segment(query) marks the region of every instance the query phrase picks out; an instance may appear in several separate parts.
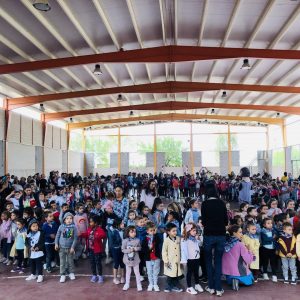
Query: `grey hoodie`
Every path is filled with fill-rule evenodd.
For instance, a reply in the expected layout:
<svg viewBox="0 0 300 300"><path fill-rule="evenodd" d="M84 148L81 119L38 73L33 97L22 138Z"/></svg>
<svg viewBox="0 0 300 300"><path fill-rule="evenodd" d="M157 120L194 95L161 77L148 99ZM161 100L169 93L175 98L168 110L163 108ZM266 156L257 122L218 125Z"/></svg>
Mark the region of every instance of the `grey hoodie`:
<svg viewBox="0 0 300 300"><path fill-rule="evenodd" d="M76 243L77 243L78 235L76 227L74 223L73 223L69 225L64 224L60 225L55 238L55 244L59 246L61 248L71 248L75 249ZM73 214L67 213L64 215L64 221L67 216L72 215Z"/></svg>

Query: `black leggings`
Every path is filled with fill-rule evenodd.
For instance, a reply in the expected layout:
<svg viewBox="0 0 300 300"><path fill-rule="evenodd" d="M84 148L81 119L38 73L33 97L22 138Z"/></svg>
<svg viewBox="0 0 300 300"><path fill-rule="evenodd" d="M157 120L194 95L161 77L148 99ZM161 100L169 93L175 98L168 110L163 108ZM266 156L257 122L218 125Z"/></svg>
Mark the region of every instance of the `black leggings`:
<svg viewBox="0 0 300 300"><path fill-rule="evenodd" d="M24 249L20 249L19 251L18 249L16 250L17 254L18 267L21 268L22 266L22 264L24 260Z"/></svg>
<svg viewBox="0 0 300 300"><path fill-rule="evenodd" d="M268 249L264 247L261 247L260 250L260 257L262 264L263 269L263 273L267 273L269 262L270 262L272 273L272 275L276 275L277 265L276 249Z"/></svg>
<svg viewBox="0 0 300 300"><path fill-rule="evenodd" d="M97 276L97 272L98 270L98 275L102 276L102 254L100 253L95 253L92 251L90 251L89 254L90 259L91 269L93 275Z"/></svg>
<svg viewBox="0 0 300 300"><path fill-rule="evenodd" d="M31 269L31 274L36 275L43 275L43 257L39 257L39 258L30 259Z"/></svg>
<svg viewBox="0 0 300 300"><path fill-rule="evenodd" d="M199 284L199 272L200 260L198 259L188 259L187 262L187 273L186 277L187 283L187 288L192 287L192 274L194 277L195 285L198 284Z"/></svg>

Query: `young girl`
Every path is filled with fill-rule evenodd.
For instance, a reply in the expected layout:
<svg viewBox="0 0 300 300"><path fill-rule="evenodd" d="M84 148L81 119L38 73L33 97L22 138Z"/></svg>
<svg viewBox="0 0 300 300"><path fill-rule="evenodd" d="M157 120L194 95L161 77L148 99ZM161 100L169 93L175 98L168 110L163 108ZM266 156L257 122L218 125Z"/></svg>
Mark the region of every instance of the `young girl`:
<svg viewBox="0 0 300 300"><path fill-rule="evenodd" d="M77 229L78 235L79 236L80 236L87 231L88 225L88 219L87 215L84 211L84 205L82 204L77 204L76 209L76 214L74 217L74 222ZM84 251L86 240L82 237L78 239L78 240L75 251L75 260L78 260L81 256L86 259L86 253L85 255Z"/></svg>
<svg viewBox="0 0 300 300"><path fill-rule="evenodd" d="M11 272L18 272L19 274L23 274L25 269L24 268L26 265L26 260L28 257L28 250L25 244L25 242L27 235L27 230L25 226L25 222L24 219L19 219L16 221L17 229L17 230L14 243L11 252L11 256L13 257L17 257L17 267L11 270Z"/></svg>
<svg viewBox="0 0 300 300"><path fill-rule="evenodd" d="M241 204L239 209L240 215L243 221L245 220L245 216L247 215L247 210L249 206L247 203L241 203Z"/></svg>
<svg viewBox="0 0 300 300"><path fill-rule="evenodd" d="M197 292L204 292L199 282L199 277L200 255L200 249L202 242L202 240L197 233L197 226L193 223L189 223L185 225L183 233L183 238L181 242L181 263L187 264L187 276L186 274L187 281L187 287L186 292L193 295L197 294ZM194 276L195 288L192 287L192 276Z"/></svg>
<svg viewBox="0 0 300 300"><path fill-rule="evenodd" d="M159 238L156 233L156 229L154 223L150 222L147 225L147 234L146 238L142 241L142 251L144 258L146 262L146 266L148 275L148 279L149 283L147 291L152 291L154 288L154 291L159 292L160 290L158 284L158 277L160 270L160 262L161 252L159 246Z"/></svg>
<svg viewBox="0 0 300 300"><path fill-rule="evenodd" d="M247 234L243 235L242 241L248 249L253 255L253 261L250 265L250 268L253 274L254 278L254 282L257 282L258 280L260 266L259 261L259 257L260 239L259 235L257 233L257 228L255 224L253 223L247 223L246 228L246 233Z"/></svg>
<svg viewBox="0 0 300 300"><path fill-rule="evenodd" d="M165 230L164 215L164 211L163 213L164 207L164 206L161 199L159 198L155 198L153 205L152 212L152 216L153 222L155 225L157 229L157 233L160 239L160 246L162 250L163 235Z"/></svg>
<svg viewBox="0 0 300 300"><path fill-rule="evenodd" d="M162 257L164 264L164 273L167 277L167 285L164 291L169 292L173 291L176 292L182 292L182 289L178 287L179 281L183 276L180 266L180 239L177 235L177 227L173 223L169 223L166 227L167 237L163 243L162 253Z"/></svg>
<svg viewBox="0 0 300 300"><path fill-rule="evenodd" d="M128 211L127 226L135 226L135 222L136 216L137 216L136 211L132 210L130 210Z"/></svg>
<svg viewBox="0 0 300 300"><path fill-rule="evenodd" d="M197 224L199 216L200 216L199 211L199 205L198 200L194 199L189 202L190 208L187 212L184 220L185 224L192 222L196 224Z"/></svg>
<svg viewBox="0 0 300 300"><path fill-rule="evenodd" d="M238 291L240 282L248 286L253 284L253 276L248 266L253 262L253 255L245 246L241 241L243 236L241 228L237 225L232 225L227 229L230 235L227 240L225 244L225 250L222 259L222 274L226 275L226 279L228 284L232 284L232 289Z"/></svg>
<svg viewBox="0 0 300 300"><path fill-rule="evenodd" d="M104 251L103 244L103 240L106 236L105 232L100 226L101 221L99 217L94 214L89 220L89 226L86 232L81 234L81 238L82 237L86 239L86 247L89 255L92 274L90 282L96 283L94 282L103 283L102 268L102 264L101 260L102 258L102 254Z"/></svg>
<svg viewBox="0 0 300 300"><path fill-rule="evenodd" d="M126 266L126 280L125 284L123 288L124 291L128 290L130 286L130 276L133 268L136 277L137 291L142 291L141 279L140 277L139 266L140 260L138 252L141 250L141 246L140 241L136 236L136 230L134 226L130 226L126 228L125 233L124 239L122 243L122 251L124 254L123 261Z"/></svg>
<svg viewBox="0 0 300 300"><path fill-rule="evenodd" d="M124 274L124 270L125 266L123 262L123 252L121 251L123 235L123 229L124 225L120 219L114 219L113 224L110 228L109 230L111 238L111 251L113 259L113 283L116 284L123 284L125 283ZM120 267L121 275L121 279L119 280L117 274L118 276L118 270Z"/></svg>
<svg viewBox="0 0 300 300"><path fill-rule="evenodd" d="M278 208L278 200L276 199L271 199L269 203L268 202L269 209L267 215L269 217L274 217L274 216L279 214L283 212L280 210L282 209Z"/></svg>
<svg viewBox="0 0 300 300"><path fill-rule="evenodd" d="M10 212L6 211L3 211L1 215L1 220L2 222L0 226L0 237L2 253L3 257L0 261L4 264L8 264L9 262L9 256L11 245L12 238L12 234L11 227L12 223L10 218L11 216Z"/></svg>
<svg viewBox="0 0 300 300"><path fill-rule="evenodd" d="M31 269L31 275L26 278L27 281L34 280L37 278L37 282L39 283L43 282L43 271L44 241L45 243L44 238L43 232L39 230L39 226L37 221L33 219L29 224L28 228L28 232L26 240L26 246L28 247L30 255L29 254Z"/></svg>
<svg viewBox="0 0 300 300"><path fill-rule="evenodd" d="M270 263L272 271L272 280L273 282L277 282L276 270L277 269L276 246L276 239L277 239L274 228L273 227L273 223L272 219L266 217L263 221L263 227L261 231L261 241L260 256L262 264L263 270L263 279L265 280L269 280L269 277L267 273L269 263Z"/></svg>

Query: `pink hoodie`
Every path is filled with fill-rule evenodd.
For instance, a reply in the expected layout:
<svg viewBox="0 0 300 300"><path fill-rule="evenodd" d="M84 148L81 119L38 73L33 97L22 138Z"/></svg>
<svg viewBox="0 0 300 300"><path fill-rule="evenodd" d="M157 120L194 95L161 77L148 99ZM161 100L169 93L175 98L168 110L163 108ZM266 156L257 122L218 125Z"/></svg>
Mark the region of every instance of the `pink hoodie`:
<svg viewBox="0 0 300 300"><path fill-rule="evenodd" d="M11 243L12 237L11 224L12 224L11 220L3 220L0 226L0 240L7 238L7 243Z"/></svg>

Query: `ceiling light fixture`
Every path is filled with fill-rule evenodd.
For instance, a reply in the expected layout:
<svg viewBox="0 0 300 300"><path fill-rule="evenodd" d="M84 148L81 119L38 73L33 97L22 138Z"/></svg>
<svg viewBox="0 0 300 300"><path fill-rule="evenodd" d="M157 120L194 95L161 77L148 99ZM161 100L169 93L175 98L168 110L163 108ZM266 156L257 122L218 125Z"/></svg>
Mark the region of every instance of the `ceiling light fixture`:
<svg viewBox="0 0 300 300"><path fill-rule="evenodd" d="M249 59L244 59L243 62L243 64L241 68L243 70L250 70L251 68L249 61Z"/></svg>
<svg viewBox="0 0 300 300"><path fill-rule="evenodd" d="M41 112L45 112L45 108L43 104L44 103L40 103L40 105L39 109Z"/></svg>
<svg viewBox="0 0 300 300"><path fill-rule="evenodd" d="M222 98L226 98L227 97L227 93L228 92L224 91L222 93Z"/></svg>
<svg viewBox="0 0 300 300"><path fill-rule="evenodd" d="M46 12L50 10L51 10L51 6L49 5L48 0L35 0L33 3L33 7L38 10L41 11Z"/></svg>
<svg viewBox="0 0 300 300"><path fill-rule="evenodd" d="M215 109L212 109L211 112L211 114L214 114L215 113Z"/></svg>
<svg viewBox="0 0 300 300"><path fill-rule="evenodd" d="M280 117L280 113L278 111L276 114L277 119L278 118Z"/></svg>
<svg viewBox="0 0 300 300"><path fill-rule="evenodd" d="M120 93L117 98L118 103L119 102L122 102L123 100L122 95Z"/></svg>
<svg viewBox="0 0 300 300"><path fill-rule="evenodd" d="M130 116L133 116L134 115L133 111L130 111Z"/></svg>
<svg viewBox="0 0 300 300"><path fill-rule="evenodd" d="M72 116L69 120L70 123L73 123L73 119Z"/></svg>
<svg viewBox="0 0 300 300"><path fill-rule="evenodd" d="M95 68L93 72L94 74L98 76L102 75L102 71L100 66L101 65L97 64L96 63Z"/></svg>

